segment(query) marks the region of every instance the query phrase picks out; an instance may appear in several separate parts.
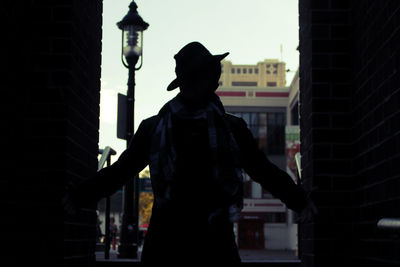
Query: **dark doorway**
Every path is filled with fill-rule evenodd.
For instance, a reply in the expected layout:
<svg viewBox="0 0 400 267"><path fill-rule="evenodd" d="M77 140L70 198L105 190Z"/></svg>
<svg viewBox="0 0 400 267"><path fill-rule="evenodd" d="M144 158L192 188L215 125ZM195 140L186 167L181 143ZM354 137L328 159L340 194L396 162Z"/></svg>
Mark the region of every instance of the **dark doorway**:
<svg viewBox="0 0 400 267"><path fill-rule="evenodd" d="M238 233L239 231L238 245L240 249L264 249L264 222L261 220L254 219L256 220L240 220L238 224Z"/></svg>

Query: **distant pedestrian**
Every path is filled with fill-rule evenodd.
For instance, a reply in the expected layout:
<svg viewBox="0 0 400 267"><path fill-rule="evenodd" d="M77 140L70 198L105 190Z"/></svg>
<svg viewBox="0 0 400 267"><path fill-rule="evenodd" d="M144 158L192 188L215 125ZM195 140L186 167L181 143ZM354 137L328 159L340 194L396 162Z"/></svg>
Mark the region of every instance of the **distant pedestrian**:
<svg viewBox="0 0 400 267"><path fill-rule="evenodd" d="M116 218L112 217L110 219L110 240L112 245L112 249L115 250L116 250L117 239L118 227L115 223L115 219Z"/></svg>
<svg viewBox="0 0 400 267"><path fill-rule="evenodd" d="M104 236L102 232L101 227L102 222L99 218L97 214L96 230L96 243L101 243L102 237Z"/></svg>
<svg viewBox="0 0 400 267"><path fill-rule="evenodd" d="M229 54L213 55L200 43L192 42L181 49L175 56L177 78L168 86L167 91L180 87L180 93L162 107L157 115L142 121L128 148L113 165L101 170L97 175L80 186L75 196L81 201L98 200L113 193L149 164L154 197L152 214L142 253L142 262L151 266L158 266L172 264L222 264L226 266L241 263L233 230L233 222L237 221L243 205L243 187L242 168L255 181L285 203L287 207L301 213L303 219L310 219L316 211L315 207L304 191L294 183L289 175L270 162L264 153L260 150L244 120L226 113L219 97L215 94L221 73L221 60Z"/></svg>

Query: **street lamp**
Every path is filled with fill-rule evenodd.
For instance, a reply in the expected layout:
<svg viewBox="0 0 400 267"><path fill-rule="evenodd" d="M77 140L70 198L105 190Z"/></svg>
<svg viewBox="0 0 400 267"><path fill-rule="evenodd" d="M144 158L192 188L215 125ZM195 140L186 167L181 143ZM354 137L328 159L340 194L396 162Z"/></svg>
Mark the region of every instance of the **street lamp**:
<svg viewBox="0 0 400 267"><path fill-rule="evenodd" d="M134 67L135 70L139 70L141 68L143 59L142 55L143 41L143 31L148 28L149 24L144 21L140 16L137 11L137 5L133 0L129 6L129 11L125 17L119 22L117 24L118 28L122 31L122 40L121 59L124 66L128 68ZM136 65L139 57L141 57L141 63L138 68ZM124 59L125 56L126 62Z"/></svg>
<svg viewBox="0 0 400 267"><path fill-rule="evenodd" d="M127 95L126 102L126 134L127 148L134 133L134 106L135 84L135 71L141 68L143 60L143 31L147 29L149 25L140 16L137 11L137 5L133 0L129 6L129 11L120 22L117 23L118 28L122 30L122 40L121 59L124 66L129 70ZM139 201L139 184L138 177L134 177L135 186L131 179L124 187L123 213L120 240L118 251L118 258L137 258L138 240L138 215L139 211L138 207ZM139 67L135 67L140 57Z"/></svg>

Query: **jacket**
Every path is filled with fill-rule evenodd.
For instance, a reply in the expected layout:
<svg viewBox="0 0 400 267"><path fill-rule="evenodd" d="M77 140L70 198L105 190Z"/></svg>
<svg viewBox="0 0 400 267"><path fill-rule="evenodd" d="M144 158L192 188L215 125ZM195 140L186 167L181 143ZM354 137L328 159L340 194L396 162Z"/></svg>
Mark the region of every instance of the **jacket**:
<svg viewBox="0 0 400 267"><path fill-rule="evenodd" d="M158 260L176 262L176 259L193 258L204 259L216 261L236 263L240 261L231 224L222 216L211 224L208 220L210 212L225 204L223 193L213 182L210 178L211 166L207 157L207 127L205 121L192 121L175 118L173 121L174 141L177 153L176 166L176 185L172 193L174 197L168 206L158 207L156 194L152 215L143 250L142 259L143 263L153 263ZM307 198L303 189L294 183L290 176L272 163L259 148L244 120L233 115L226 113L225 118L229 125L240 150L240 163L243 170L255 181L294 211L299 212L305 207ZM149 164L150 148L152 135L160 117L156 115L141 122L139 127L128 147L114 164L100 171L82 186L81 190L87 192L86 198L96 201L113 193L120 188Z"/></svg>

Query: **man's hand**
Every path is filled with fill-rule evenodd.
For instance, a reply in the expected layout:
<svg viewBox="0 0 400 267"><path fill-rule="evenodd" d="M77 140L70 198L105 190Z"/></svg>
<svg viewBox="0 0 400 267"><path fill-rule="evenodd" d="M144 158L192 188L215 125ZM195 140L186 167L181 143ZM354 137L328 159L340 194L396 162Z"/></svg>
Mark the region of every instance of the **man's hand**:
<svg viewBox="0 0 400 267"><path fill-rule="evenodd" d="M305 223L313 221L314 217L316 216L318 212L317 208L314 203L311 199L312 198L308 197L306 206L305 207L301 213L299 218L297 219L297 223Z"/></svg>

